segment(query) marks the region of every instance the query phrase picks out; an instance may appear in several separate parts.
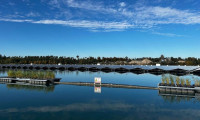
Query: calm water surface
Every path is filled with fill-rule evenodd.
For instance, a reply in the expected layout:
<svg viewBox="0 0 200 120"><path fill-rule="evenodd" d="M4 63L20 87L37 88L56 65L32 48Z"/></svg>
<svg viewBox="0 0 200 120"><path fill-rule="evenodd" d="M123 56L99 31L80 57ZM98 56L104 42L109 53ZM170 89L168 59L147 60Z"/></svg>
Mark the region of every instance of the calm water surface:
<svg viewBox="0 0 200 120"><path fill-rule="evenodd" d="M42 119L51 120L120 120L200 120L200 99L197 97L184 97L164 96L160 95L158 90L131 89L117 88L109 88L101 87L101 93L95 93L94 87L81 86L67 85L60 85L52 86L47 88L29 87L21 87L11 86L4 84L0 84L0 120L44 120ZM63 78L61 81L80 82L93 82L94 77L102 77L102 83L108 83L125 84L134 85L149 86L156 87L161 81L161 75L143 74L138 75L131 73L126 73L122 74L118 73L91 72L67 71L55 71L57 77ZM1 71L0 76L6 76L6 71ZM186 76L182 76L188 78L197 77L199 76L188 75Z"/></svg>

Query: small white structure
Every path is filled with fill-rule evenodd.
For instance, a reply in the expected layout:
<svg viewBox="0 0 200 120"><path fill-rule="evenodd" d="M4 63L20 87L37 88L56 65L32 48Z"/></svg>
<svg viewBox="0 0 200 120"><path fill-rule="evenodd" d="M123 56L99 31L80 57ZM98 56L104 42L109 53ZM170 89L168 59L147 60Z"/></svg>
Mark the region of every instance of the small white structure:
<svg viewBox="0 0 200 120"><path fill-rule="evenodd" d="M33 63L29 64L32 65L33 65Z"/></svg>
<svg viewBox="0 0 200 120"><path fill-rule="evenodd" d="M156 66L161 66L161 64L156 64Z"/></svg>
<svg viewBox="0 0 200 120"><path fill-rule="evenodd" d="M100 65L100 63L97 63L97 65Z"/></svg>
<svg viewBox="0 0 200 120"><path fill-rule="evenodd" d="M59 63L58 63L59 66L63 64Z"/></svg>
<svg viewBox="0 0 200 120"><path fill-rule="evenodd" d="M101 77L96 77L95 76L94 81L95 86L96 84L100 84L101 86Z"/></svg>

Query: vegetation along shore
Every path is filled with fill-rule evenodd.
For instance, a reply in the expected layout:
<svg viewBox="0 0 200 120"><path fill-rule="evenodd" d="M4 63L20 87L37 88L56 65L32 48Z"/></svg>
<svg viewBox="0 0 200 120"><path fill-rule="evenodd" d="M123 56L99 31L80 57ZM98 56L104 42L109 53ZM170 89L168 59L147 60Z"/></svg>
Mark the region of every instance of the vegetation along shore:
<svg viewBox="0 0 200 120"><path fill-rule="evenodd" d="M158 64L167 65L200 65L200 58L196 58L192 57L185 58L177 57L179 58L169 57L164 57L164 55L159 56L161 57L156 58L148 57L138 58L120 57L81 57L77 55L76 57L57 56L14 56L9 56L1 55L0 53L0 64L32 64L30 63L37 64L95 64L99 63L100 64L109 64L118 65L122 64L131 65L154 65L160 63Z"/></svg>
<svg viewBox="0 0 200 120"><path fill-rule="evenodd" d="M55 74L51 71L29 71L15 70L9 70L7 74L8 74L8 77L15 78L23 78L38 79L55 79Z"/></svg>

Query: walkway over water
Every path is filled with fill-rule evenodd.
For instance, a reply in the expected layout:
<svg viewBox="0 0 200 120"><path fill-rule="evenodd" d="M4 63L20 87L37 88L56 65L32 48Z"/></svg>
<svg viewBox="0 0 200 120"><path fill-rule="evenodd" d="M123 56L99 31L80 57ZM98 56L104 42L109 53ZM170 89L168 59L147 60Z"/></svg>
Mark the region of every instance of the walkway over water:
<svg viewBox="0 0 200 120"><path fill-rule="evenodd" d="M54 82L58 82L62 79L61 78L47 79L34 79L20 78L14 78L4 77L0 77L0 82L7 83L20 83L25 84L23 83L36 84L54 84Z"/></svg>
<svg viewBox="0 0 200 120"><path fill-rule="evenodd" d="M53 70L57 69L62 70L73 70L88 71L86 70L93 71L105 71L126 72L147 72L151 73L155 72L164 73L193 73L200 74L200 66L160 66L142 65L58 65L40 64L32 64L34 65L28 64L0 64L0 68L4 68L21 69L42 69L46 70L49 69Z"/></svg>
<svg viewBox="0 0 200 120"><path fill-rule="evenodd" d="M144 86L132 85L118 84L103 83L100 85L96 84L95 86L95 83L89 82L55 82L55 84L59 84L70 85L85 86L93 86L91 87L96 86L106 87L113 88L121 88L136 89L149 89L156 90L159 88L155 87Z"/></svg>

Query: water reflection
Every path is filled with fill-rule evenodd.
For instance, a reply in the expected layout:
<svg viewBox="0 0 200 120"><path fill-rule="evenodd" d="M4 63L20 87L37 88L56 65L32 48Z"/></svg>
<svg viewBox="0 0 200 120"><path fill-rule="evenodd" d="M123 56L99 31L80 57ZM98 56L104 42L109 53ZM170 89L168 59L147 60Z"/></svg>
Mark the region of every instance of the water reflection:
<svg viewBox="0 0 200 120"><path fill-rule="evenodd" d="M188 95L173 94L167 94L159 91L159 96L161 96L165 102L174 103L189 102L200 103L200 94L198 93L192 94L194 95L186 94Z"/></svg>
<svg viewBox="0 0 200 120"><path fill-rule="evenodd" d="M0 113L4 113L2 116L8 115L17 116L18 119L31 118L37 119L36 118L40 119L44 117L49 120L56 120L62 118L69 119L95 119L99 120L101 119L122 120L159 120L164 118L164 120L186 120L192 118L192 120L198 120L199 118L200 110L192 109L189 108L185 109L184 108L177 110L178 109L164 108L158 107L154 104L150 105L142 104L144 105L130 104L129 104L117 101L107 101L103 103L93 103L90 101L87 103L77 103L65 105L55 106L44 106L36 107L18 108L14 108L4 109L0 110ZM31 116L36 115L33 117Z"/></svg>
<svg viewBox="0 0 200 120"><path fill-rule="evenodd" d="M176 103L185 102L193 101L195 97L193 96L183 96L169 95L161 95L161 96L164 100L164 101L172 103Z"/></svg>
<svg viewBox="0 0 200 120"><path fill-rule="evenodd" d="M9 89L21 90L32 91L44 92L48 93L49 92L53 92L55 88L55 86L54 85L50 86L42 85L44 86L40 85L41 86L37 85L27 85L23 84L25 85L21 84L8 84L5 86Z"/></svg>
<svg viewBox="0 0 200 120"><path fill-rule="evenodd" d="M165 102L175 103L186 102L192 101L199 102L200 102L200 93L183 93L167 91L158 90L158 95L162 97ZM21 90L32 91L44 92L48 93L49 92L54 92L55 88L55 86L38 86L28 85L12 84L8 84L5 86L9 89ZM98 93L98 94L102 92L102 87L100 86L94 86L94 93ZM67 84L66 87L68 86ZM85 86L88 87L90 86Z"/></svg>
<svg viewBox="0 0 200 120"><path fill-rule="evenodd" d="M165 91L165 92L156 90L138 89L112 88L93 86L89 86L59 85L47 87L41 86L10 85L0 84L0 93L1 97L0 102L0 119L5 120L13 119L20 120L28 119L31 120L45 119L52 120L59 120L61 119L70 120L74 119L79 120L87 119L85 120L99 120L103 119L114 120L176 120L199 120L200 116L200 98L198 94L183 94ZM122 74L118 73L92 72L88 71L84 72L76 71L54 71L57 77L62 78L61 82L93 82L95 77L100 76L102 79L102 83L110 83L131 85L148 86L156 87L161 81L162 75L144 74L139 75L131 73L126 73ZM0 72L0 76L6 76L6 70ZM198 77L193 75L181 76L187 78ZM50 93L48 95L44 92ZM94 94L96 93L102 93L100 94Z"/></svg>
<svg viewBox="0 0 200 120"><path fill-rule="evenodd" d="M99 93L100 95L101 91L101 86L96 86L95 84L94 89L94 93Z"/></svg>

